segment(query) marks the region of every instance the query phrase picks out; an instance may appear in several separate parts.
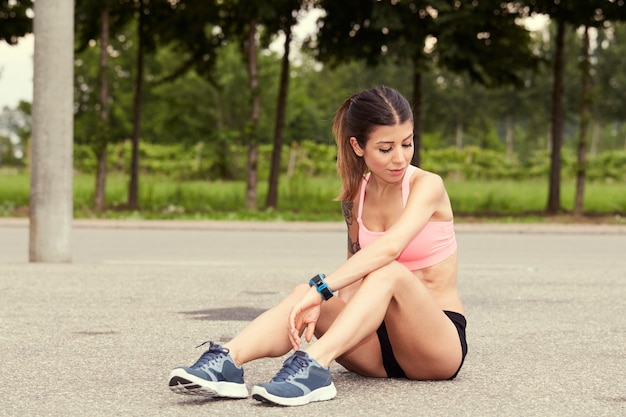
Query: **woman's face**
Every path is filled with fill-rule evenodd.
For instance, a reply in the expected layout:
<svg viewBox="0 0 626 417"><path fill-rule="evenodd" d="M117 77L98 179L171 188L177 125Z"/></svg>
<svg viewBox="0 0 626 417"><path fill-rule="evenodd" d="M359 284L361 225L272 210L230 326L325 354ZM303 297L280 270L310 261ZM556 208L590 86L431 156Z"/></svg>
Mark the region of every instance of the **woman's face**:
<svg viewBox="0 0 626 417"><path fill-rule="evenodd" d="M381 126L374 129L371 133L367 141L364 149L361 148L355 138L351 138L351 144L356 154L364 158L365 163L372 173L374 175L387 182L397 182L402 179L406 170L412 159L414 151L413 142L413 124L410 120L404 123L391 126Z"/></svg>

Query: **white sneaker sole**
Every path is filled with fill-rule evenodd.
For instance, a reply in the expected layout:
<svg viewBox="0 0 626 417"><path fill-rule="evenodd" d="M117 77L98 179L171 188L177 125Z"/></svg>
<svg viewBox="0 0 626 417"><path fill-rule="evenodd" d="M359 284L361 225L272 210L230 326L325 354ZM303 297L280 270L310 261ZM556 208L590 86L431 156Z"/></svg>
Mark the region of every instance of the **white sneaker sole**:
<svg viewBox="0 0 626 417"><path fill-rule="evenodd" d="M335 398L337 391L332 381L331 384L327 386L319 388L303 396L290 398L280 397L269 393L264 387L254 386L252 390L252 397L259 401L268 402L283 406L298 406L307 404L311 402L331 400L331 399Z"/></svg>
<svg viewBox="0 0 626 417"><path fill-rule="evenodd" d="M240 399L247 398L249 394L246 385L232 382L218 381L219 382L208 381L186 372L183 369L177 368L170 373L169 383L169 387L171 391L177 394L202 396L209 397L237 398Z"/></svg>

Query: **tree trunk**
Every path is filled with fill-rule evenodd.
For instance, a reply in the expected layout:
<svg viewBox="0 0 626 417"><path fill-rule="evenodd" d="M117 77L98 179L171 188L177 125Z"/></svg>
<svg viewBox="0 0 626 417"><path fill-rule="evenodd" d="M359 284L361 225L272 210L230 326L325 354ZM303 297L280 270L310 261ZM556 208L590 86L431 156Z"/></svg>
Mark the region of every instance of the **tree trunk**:
<svg viewBox="0 0 626 417"><path fill-rule="evenodd" d="M256 191L258 171L258 127L260 112L260 98L258 88L257 57L256 52L256 39L257 19L252 19L246 44L247 67L249 80L249 87L252 101L250 117L247 125L246 132L248 139L248 163L246 181L246 198L245 203L246 209L253 210L257 208L257 195Z"/></svg>
<svg viewBox="0 0 626 417"><path fill-rule="evenodd" d="M290 60L289 62L290 45L292 34L291 22L287 22L284 29L285 34L284 53L282 60L279 91L278 96L273 148L272 153L266 207L276 208L278 200L278 191L281 162L281 156L283 141L283 135L286 113L286 106L289 83Z"/></svg>
<svg viewBox="0 0 626 417"><path fill-rule="evenodd" d="M592 125L592 132L591 147L590 152L594 157L597 156L598 152L600 137L601 130L600 123L598 120L593 120Z"/></svg>
<svg viewBox="0 0 626 417"><path fill-rule="evenodd" d="M514 128L515 124L514 121L514 117L511 113L506 116L506 132L505 136L506 146L506 151L508 159L510 160L513 158L514 148Z"/></svg>
<svg viewBox="0 0 626 417"><path fill-rule="evenodd" d="M462 149L463 147L463 140L464 132L463 123L459 121L457 121L456 126L455 140L455 144L457 149Z"/></svg>
<svg viewBox="0 0 626 417"><path fill-rule="evenodd" d="M563 107L562 103L563 91L564 65L564 52L565 22L562 20L557 20L557 30L555 46L554 73L552 100L551 159L547 212L550 214L556 214L561 210L560 197L561 163L561 152L563 137Z"/></svg>
<svg viewBox="0 0 626 417"><path fill-rule="evenodd" d="M580 120L580 128L578 146L578 160L576 172L576 188L574 210L574 215L579 216L583 214L585 180L586 174L586 164L587 132L591 116L590 111L592 98L591 96L590 75L589 30L585 25L583 35L583 44L581 69L582 77L582 100Z"/></svg>
<svg viewBox="0 0 626 417"><path fill-rule="evenodd" d="M218 133L217 138L219 142L215 150L216 157L216 161L211 168L211 174L219 178L226 180L233 180L237 178L233 172L230 147L230 142ZM213 94L215 106L216 128L216 132L225 132L224 124L225 126L224 120L222 100L219 89L215 88L213 90Z"/></svg>
<svg viewBox="0 0 626 417"><path fill-rule="evenodd" d="M101 28L100 51L100 104L101 108L100 117L100 125L97 134L95 149L97 164L94 200L94 211L99 212L104 210L106 206L106 187L107 165L107 153L109 126L108 80L107 72L108 64L109 24L109 14L108 7L104 6L101 11Z"/></svg>
<svg viewBox="0 0 626 417"><path fill-rule="evenodd" d="M73 114L74 36L74 2L70 0L37 1L34 22L34 33L35 37L33 91L31 156L29 246L29 262L71 262L72 252L73 189Z"/></svg>
<svg viewBox="0 0 626 417"><path fill-rule="evenodd" d="M287 172L287 177L291 178L294 174L297 160L299 144L295 141L292 141L290 148L288 163Z"/></svg>
<svg viewBox="0 0 626 417"><path fill-rule="evenodd" d="M413 100L414 122L414 153L411 164L416 166L420 166L421 162L422 134L422 90L422 74L416 62L414 67L413 82Z"/></svg>
<svg viewBox="0 0 626 417"><path fill-rule="evenodd" d="M139 208L138 199L139 201L139 146L141 127L141 118L143 97L144 71L143 35L144 27L144 13L142 3L139 3L139 9L138 34L137 65L134 97L132 151L131 155L130 178L128 198L128 209L135 210Z"/></svg>

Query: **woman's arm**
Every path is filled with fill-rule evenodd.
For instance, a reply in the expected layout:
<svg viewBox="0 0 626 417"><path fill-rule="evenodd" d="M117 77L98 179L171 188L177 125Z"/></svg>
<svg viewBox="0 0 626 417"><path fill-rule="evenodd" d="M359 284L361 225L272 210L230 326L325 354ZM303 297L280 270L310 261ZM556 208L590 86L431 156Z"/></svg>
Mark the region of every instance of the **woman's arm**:
<svg viewBox="0 0 626 417"><path fill-rule="evenodd" d="M412 239L419 232L435 213L449 211L450 217L449 202L441 178L433 174L425 173L411 179L411 191L405 209L396 223L383 235L367 246L354 252L353 248L358 248L358 224L354 216L353 207L349 203L342 203L348 227L349 256L346 262L325 278L329 288L333 291L341 290L342 294L348 293L340 297L346 301L351 297L351 285L358 284L359 280L371 272L395 260ZM320 305L323 299L312 286L302 299L293 307L289 318L290 340L294 349L298 349L300 345L300 337L302 330L306 328L305 339L310 342L313 336L315 327L320 314ZM349 213L345 210L349 207Z"/></svg>
<svg viewBox="0 0 626 417"><path fill-rule="evenodd" d="M423 171L422 175L414 175L411 181L411 189L405 209L394 225L387 230L385 234L375 240L365 248L358 248L358 225L353 214L347 216L349 252L354 248L361 249L352 252L346 262L326 277L326 282L332 291L339 290L357 281L371 272L384 266L396 259L402 251L414 237L426 224L437 211L441 210L443 206L448 206L448 201L442 179L437 175ZM354 203L342 203L345 217L347 206ZM352 219L352 225L348 223L348 219Z"/></svg>

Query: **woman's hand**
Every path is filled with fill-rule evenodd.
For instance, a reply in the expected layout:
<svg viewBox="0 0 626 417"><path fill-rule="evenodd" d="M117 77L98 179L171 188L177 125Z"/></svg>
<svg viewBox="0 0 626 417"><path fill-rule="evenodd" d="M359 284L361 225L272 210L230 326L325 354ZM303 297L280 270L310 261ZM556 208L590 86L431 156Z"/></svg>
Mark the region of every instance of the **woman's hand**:
<svg viewBox="0 0 626 417"><path fill-rule="evenodd" d="M322 301L322 297L315 288L311 288L298 303L295 304L291 311L289 318L289 333L290 341L294 350L300 349L302 331L306 326L306 331L305 338L307 342L311 341L314 334L315 327L320 315L321 310L320 306Z"/></svg>

